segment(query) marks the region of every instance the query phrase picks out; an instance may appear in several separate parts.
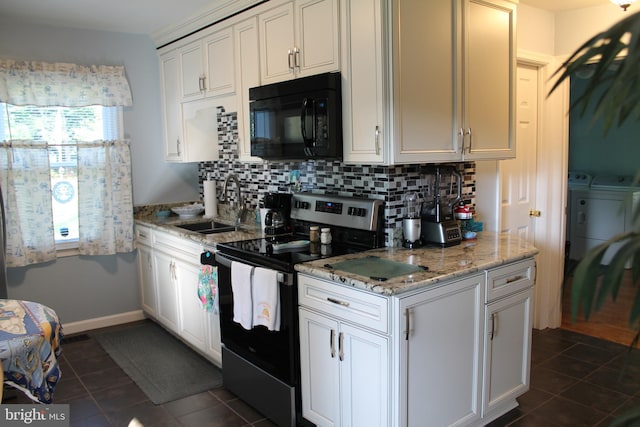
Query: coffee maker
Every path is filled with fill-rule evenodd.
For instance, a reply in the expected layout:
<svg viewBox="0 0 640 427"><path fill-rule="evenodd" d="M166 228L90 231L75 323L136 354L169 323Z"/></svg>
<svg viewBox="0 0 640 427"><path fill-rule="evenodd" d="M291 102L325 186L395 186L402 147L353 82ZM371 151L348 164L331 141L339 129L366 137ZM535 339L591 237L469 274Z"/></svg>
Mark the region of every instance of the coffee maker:
<svg viewBox="0 0 640 427"><path fill-rule="evenodd" d="M266 193L264 199L264 206L267 210L264 220L265 226L264 233L268 236L273 236L286 233L291 231L290 224L291 200L293 196L289 193Z"/></svg>
<svg viewBox="0 0 640 427"><path fill-rule="evenodd" d="M419 193L415 192L409 192L404 195L405 207L405 215L403 219L403 246L406 248L415 248L422 245L421 234L421 208L422 204Z"/></svg>
<svg viewBox="0 0 640 427"><path fill-rule="evenodd" d="M430 192L431 201L427 203L422 218L422 226L421 235L424 242L443 246L452 246L460 243L462 239L462 235L459 224L454 217L454 208L461 201L462 181L462 175L452 166L439 166L428 168L424 172L428 175L432 175L433 179Z"/></svg>

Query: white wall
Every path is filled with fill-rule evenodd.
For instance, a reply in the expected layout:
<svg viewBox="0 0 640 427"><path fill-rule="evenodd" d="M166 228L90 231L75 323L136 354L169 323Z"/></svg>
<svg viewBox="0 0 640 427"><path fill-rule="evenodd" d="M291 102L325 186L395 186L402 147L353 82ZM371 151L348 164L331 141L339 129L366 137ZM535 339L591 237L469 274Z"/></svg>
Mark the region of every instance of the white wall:
<svg viewBox="0 0 640 427"><path fill-rule="evenodd" d="M547 55L553 55L555 47L555 23L554 14L548 11L539 9L520 3L517 10L517 47L520 52L522 50Z"/></svg>

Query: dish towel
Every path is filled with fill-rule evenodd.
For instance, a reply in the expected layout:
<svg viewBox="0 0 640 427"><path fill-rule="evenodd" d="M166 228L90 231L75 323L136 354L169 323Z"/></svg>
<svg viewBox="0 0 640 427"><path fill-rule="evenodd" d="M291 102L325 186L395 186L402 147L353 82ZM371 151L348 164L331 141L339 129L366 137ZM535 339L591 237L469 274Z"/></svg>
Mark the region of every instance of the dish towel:
<svg viewBox="0 0 640 427"><path fill-rule="evenodd" d="M219 313L218 291L218 274L217 267L209 265L201 265L200 271L199 271L197 295L205 311L217 314Z"/></svg>
<svg viewBox="0 0 640 427"><path fill-rule="evenodd" d="M234 315L233 320L241 325L248 330L252 329L253 325L252 298L252 277L254 273L254 267L243 263L232 261L231 266L231 281L233 297L233 305Z"/></svg>
<svg viewBox="0 0 640 427"><path fill-rule="evenodd" d="M253 324L266 326L271 331L278 331L280 328L280 314L279 295L278 272L274 270L259 267L255 267L252 284L253 310Z"/></svg>

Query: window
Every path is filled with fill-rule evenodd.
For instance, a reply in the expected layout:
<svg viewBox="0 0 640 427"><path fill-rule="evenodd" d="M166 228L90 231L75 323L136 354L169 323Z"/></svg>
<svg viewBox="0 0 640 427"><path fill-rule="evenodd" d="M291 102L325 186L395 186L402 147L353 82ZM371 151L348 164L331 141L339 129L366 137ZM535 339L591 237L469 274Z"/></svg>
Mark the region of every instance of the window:
<svg viewBox="0 0 640 427"><path fill-rule="evenodd" d="M89 106L85 107L50 107L16 106L0 102L0 140L9 141L24 140L41 141L48 144L55 242L58 249L64 249L76 247L79 238L78 223L77 141L115 140L122 138L122 107Z"/></svg>

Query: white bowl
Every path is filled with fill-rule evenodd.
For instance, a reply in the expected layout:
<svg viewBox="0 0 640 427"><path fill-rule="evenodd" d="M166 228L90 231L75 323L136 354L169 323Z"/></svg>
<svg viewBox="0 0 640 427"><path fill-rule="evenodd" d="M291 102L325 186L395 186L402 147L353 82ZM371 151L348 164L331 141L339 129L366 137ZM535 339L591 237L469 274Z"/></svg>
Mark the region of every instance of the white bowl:
<svg viewBox="0 0 640 427"><path fill-rule="evenodd" d="M178 207L172 208L171 209L174 213L178 214L182 218L187 218L194 217L198 215L204 211L204 208L202 204L194 204L190 205L186 205Z"/></svg>

